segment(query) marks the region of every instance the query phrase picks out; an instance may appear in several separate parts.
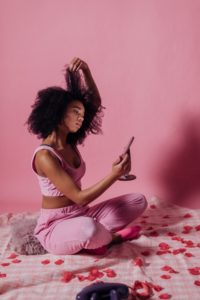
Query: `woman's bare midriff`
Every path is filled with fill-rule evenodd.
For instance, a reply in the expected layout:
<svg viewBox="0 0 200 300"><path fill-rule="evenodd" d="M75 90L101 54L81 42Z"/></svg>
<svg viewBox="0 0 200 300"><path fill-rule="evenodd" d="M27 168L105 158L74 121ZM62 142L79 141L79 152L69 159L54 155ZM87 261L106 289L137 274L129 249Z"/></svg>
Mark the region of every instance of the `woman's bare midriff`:
<svg viewBox="0 0 200 300"><path fill-rule="evenodd" d="M67 198L68 197L62 196L53 197L47 196L43 196L42 201L42 208L49 209L53 209L60 208L75 204L75 203Z"/></svg>

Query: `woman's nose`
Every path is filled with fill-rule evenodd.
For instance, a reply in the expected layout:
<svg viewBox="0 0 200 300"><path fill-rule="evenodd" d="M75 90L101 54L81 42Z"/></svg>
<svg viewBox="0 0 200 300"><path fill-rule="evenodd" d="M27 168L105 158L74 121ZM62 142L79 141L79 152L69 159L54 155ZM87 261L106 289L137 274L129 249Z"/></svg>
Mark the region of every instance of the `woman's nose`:
<svg viewBox="0 0 200 300"><path fill-rule="evenodd" d="M84 117L80 115L78 116L78 120L79 120L83 121L84 119Z"/></svg>

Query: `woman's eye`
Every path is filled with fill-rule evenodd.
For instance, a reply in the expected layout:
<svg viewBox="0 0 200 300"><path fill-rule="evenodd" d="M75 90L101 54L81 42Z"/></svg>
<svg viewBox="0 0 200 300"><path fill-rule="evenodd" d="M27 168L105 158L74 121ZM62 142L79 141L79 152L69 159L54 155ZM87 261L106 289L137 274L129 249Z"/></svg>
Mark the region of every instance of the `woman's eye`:
<svg viewBox="0 0 200 300"><path fill-rule="evenodd" d="M77 115L79 115L79 112L76 110L74 110L74 113Z"/></svg>

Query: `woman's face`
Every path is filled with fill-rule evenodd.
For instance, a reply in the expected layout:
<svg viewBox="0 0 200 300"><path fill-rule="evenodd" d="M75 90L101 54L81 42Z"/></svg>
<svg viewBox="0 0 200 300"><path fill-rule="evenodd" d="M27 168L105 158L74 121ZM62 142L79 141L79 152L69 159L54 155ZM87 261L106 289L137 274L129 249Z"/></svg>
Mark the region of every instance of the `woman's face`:
<svg viewBox="0 0 200 300"><path fill-rule="evenodd" d="M68 106L63 120L62 125L68 132L77 132L80 128L82 125L84 119L85 111L84 105L78 100L73 100Z"/></svg>

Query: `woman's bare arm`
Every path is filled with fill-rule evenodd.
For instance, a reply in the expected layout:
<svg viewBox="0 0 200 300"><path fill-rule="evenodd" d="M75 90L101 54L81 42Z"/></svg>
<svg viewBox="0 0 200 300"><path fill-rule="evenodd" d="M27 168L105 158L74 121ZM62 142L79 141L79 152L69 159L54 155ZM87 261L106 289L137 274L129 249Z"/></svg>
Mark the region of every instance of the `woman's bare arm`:
<svg viewBox="0 0 200 300"><path fill-rule="evenodd" d="M70 71L75 75L73 76L78 76L82 85L83 90L85 90L85 92L88 92L93 103L96 107L97 109L100 107L101 103L101 97L98 89L88 65L87 64L87 63L80 59L75 57L75 58L71 59L73 60L69 63L68 67Z"/></svg>
<svg viewBox="0 0 200 300"><path fill-rule="evenodd" d="M101 180L92 186L83 190L82 190L76 185L71 177L64 171L59 162L58 159L53 156L50 152L46 150L42 150L37 153L35 161L40 170L56 187L60 191L69 199L81 206L83 206L89 203L94 200L107 190L120 176L126 173L129 166L129 159L127 154L123 158L119 158L113 165L111 172Z"/></svg>

